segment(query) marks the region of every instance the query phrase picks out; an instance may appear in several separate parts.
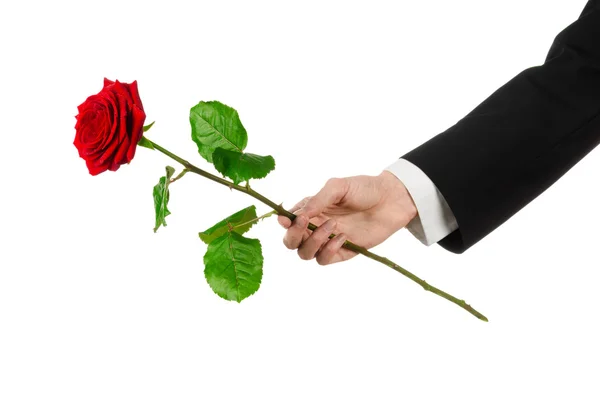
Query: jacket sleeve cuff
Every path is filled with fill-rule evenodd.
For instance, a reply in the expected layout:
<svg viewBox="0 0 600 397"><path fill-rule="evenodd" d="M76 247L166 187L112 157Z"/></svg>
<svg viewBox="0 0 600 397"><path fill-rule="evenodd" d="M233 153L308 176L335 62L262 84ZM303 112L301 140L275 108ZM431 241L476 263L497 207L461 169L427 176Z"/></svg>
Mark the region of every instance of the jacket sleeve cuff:
<svg viewBox="0 0 600 397"><path fill-rule="evenodd" d="M457 222L449 206L441 193L427 175L418 167L405 159L401 158L385 169L395 175L404 184L416 205L418 211L417 215L406 227L417 239L427 246L436 243L451 233L458 228Z"/></svg>

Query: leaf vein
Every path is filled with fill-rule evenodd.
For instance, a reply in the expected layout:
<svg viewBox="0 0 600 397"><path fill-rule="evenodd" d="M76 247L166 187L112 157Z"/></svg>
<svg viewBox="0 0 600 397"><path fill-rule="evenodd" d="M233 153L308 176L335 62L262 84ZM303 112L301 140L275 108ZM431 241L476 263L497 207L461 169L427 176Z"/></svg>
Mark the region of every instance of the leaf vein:
<svg viewBox="0 0 600 397"><path fill-rule="evenodd" d="M228 238L230 250L231 251L232 263L234 270L236 281L237 300L240 301L240 286L239 279L237 271L238 271L237 267L235 263L236 260L234 254L232 236L230 231L228 234Z"/></svg>

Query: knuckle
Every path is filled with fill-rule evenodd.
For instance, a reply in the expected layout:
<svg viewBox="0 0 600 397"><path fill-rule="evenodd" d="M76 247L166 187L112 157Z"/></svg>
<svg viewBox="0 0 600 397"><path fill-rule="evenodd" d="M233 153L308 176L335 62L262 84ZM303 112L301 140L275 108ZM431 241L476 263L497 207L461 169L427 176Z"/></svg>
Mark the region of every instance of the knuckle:
<svg viewBox="0 0 600 397"><path fill-rule="evenodd" d="M330 245L326 247L325 247L323 251L327 256L331 256L335 254L336 252L335 248L334 248Z"/></svg>
<svg viewBox="0 0 600 397"><path fill-rule="evenodd" d="M331 244L327 244L322 250L322 253L325 258L329 258L333 257L334 254L335 256L336 250Z"/></svg>
<svg viewBox="0 0 600 397"><path fill-rule="evenodd" d="M320 225L319 225L317 229L322 235L320 236L326 238L331 234L329 233L333 232L337 225L337 221L333 218L329 218L324 222Z"/></svg>
<svg viewBox="0 0 600 397"><path fill-rule="evenodd" d="M333 177L335 178L330 178L326 183L327 186L331 187L335 187L339 186L342 182L342 178L341 178Z"/></svg>
<svg viewBox="0 0 600 397"><path fill-rule="evenodd" d="M335 178L330 178L326 183L326 188L335 191L341 191L345 190L348 182L348 178L341 178L333 177Z"/></svg>
<svg viewBox="0 0 600 397"><path fill-rule="evenodd" d="M294 230L294 233L302 233L306 227L308 221L303 220L302 217L298 217L293 223L292 226Z"/></svg>
<svg viewBox="0 0 600 397"><path fill-rule="evenodd" d="M326 249L324 246L328 243L329 239L330 233L329 231L323 228L317 228L317 230L313 233L315 241L318 243L321 248L322 251Z"/></svg>

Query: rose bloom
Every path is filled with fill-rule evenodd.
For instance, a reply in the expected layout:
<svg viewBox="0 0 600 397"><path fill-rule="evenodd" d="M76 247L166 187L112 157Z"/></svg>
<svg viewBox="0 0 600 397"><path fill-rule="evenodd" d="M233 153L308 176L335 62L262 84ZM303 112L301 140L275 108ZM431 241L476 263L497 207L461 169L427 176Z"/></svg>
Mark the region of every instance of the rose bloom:
<svg viewBox="0 0 600 397"><path fill-rule="evenodd" d="M136 81L130 84L112 81L105 78L103 88L98 94L88 97L85 102L78 106L79 113L76 117L77 121L75 126L76 132L74 144L78 150L80 157L84 159L91 175L97 175L107 170L116 171L123 164L129 163L134 157L137 145L143 134L143 126L146 116L140 98Z"/></svg>

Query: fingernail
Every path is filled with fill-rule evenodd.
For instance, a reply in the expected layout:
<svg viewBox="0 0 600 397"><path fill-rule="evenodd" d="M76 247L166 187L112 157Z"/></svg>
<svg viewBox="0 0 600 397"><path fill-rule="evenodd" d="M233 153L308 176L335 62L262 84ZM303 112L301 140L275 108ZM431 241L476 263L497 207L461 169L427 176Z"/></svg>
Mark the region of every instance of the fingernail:
<svg viewBox="0 0 600 397"><path fill-rule="evenodd" d="M345 242L347 238L345 234L342 233L337 236L338 240L338 245L341 247Z"/></svg>
<svg viewBox="0 0 600 397"><path fill-rule="evenodd" d="M336 221L332 219L329 219L323 226L326 232L332 232L334 229L336 225Z"/></svg>
<svg viewBox="0 0 600 397"><path fill-rule="evenodd" d="M298 225L303 228L305 228L307 227L309 222L307 217L303 216L299 216L298 219Z"/></svg>

